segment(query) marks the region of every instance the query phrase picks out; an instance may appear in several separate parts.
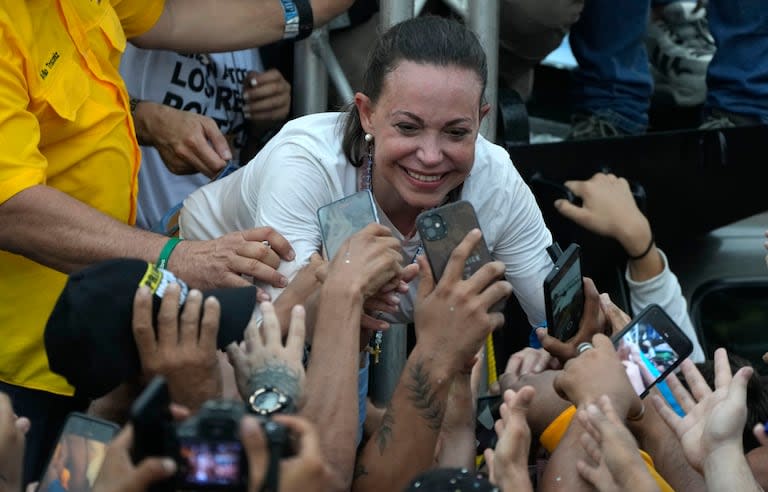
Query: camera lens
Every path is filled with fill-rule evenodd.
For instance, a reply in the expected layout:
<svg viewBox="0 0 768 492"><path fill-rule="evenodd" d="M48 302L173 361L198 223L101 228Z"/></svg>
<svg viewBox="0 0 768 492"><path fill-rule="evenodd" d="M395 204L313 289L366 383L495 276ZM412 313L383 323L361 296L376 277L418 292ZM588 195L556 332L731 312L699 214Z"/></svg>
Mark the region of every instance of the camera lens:
<svg viewBox="0 0 768 492"><path fill-rule="evenodd" d="M423 224L428 228L432 226L433 222L431 217L427 217L423 220Z"/></svg>
<svg viewBox="0 0 768 492"><path fill-rule="evenodd" d="M433 239L436 237L437 233L434 229L430 228L426 230L426 234L427 238L428 239L432 240Z"/></svg>

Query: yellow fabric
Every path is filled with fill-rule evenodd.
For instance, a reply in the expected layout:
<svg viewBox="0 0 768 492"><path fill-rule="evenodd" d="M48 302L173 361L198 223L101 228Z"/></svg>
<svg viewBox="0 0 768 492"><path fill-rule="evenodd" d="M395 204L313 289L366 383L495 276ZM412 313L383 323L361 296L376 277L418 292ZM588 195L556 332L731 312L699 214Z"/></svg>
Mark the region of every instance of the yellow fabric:
<svg viewBox="0 0 768 492"><path fill-rule="evenodd" d="M136 140L125 87L118 71L119 61L127 39L151 29L162 12L165 2L154 0L0 0L0 194L0 204L33 185L49 185L123 222L134 222L140 152ZM0 381L69 396L74 392L64 379L49 370L42 339L44 326L66 279L64 275L16 255L0 251Z"/></svg>
<svg viewBox="0 0 768 492"><path fill-rule="evenodd" d="M540 437L540 443L548 452L552 453L557 446L567 430L571 422L575 415L576 409L574 406L570 406L559 415L545 430ZM649 472L656 482L661 492L674 492L674 490L656 470L652 458L645 451L640 450L641 457L644 461Z"/></svg>

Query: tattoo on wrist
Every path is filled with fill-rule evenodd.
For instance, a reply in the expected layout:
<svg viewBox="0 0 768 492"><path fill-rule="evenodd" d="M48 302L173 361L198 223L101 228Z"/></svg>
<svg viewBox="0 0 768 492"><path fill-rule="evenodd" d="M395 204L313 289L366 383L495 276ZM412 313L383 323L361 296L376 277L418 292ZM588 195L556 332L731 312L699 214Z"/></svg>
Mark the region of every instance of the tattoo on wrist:
<svg viewBox="0 0 768 492"><path fill-rule="evenodd" d="M433 389L429 379L429 375L420 359L411 367L410 372L411 383L406 386L409 391L408 397L411 402L419 411L421 417L426 420L429 428L438 432L441 426L444 412L444 405L437 395L437 391Z"/></svg>
<svg viewBox="0 0 768 492"><path fill-rule="evenodd" d="M282 363L273 361L257 368L253 368L247 382L247 388L250 394L263 386L271 386L276 388L292 398L294 401L298 401L301 391L299 382L300 378L298 372ZM245 399L249 395L243 395Z"/></svg>
<svg viewBox="0 0 768 492"><path fill-rule="evenodd" d="M383 455L392 434L392 428L395 422L393 409L390 402L386 407L377 435L377 443L380 455Z"/></svg>

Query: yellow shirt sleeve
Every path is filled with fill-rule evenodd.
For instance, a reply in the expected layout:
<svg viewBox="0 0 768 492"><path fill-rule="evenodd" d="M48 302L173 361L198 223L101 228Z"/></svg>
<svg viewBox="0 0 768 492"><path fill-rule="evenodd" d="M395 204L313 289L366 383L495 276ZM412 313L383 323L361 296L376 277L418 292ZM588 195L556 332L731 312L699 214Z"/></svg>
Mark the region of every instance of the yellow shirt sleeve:
<svg viewBox="0 0 768 492"><path fill-rule="evenodd" d="M0 21L0 205L22 190L45 182L45 171L47 167L47 160L38 149L40 138L40 127L36 117L28 111L29 93L24 72L22 50L16 42L16 38L3 30L10 29L10 24Z"/></svg>
<svg viewBox="0 0 768 492"><path fill-rule="evenodd" d="M540 437L540 443L549 453L553 452L566 432L571 422L575 415L576 410L575 406L570 406L559 415L545 430ZM649 472L656 482L662 492L674 492L674 489L668 484L664 478L659 475L655 468L652 458L644 451L640 450L641 456Z"/></svg>
<svg viewBox="0 0 768 492"><path fill-rule="evenodd" d="M111 4L118 16L124 29L125 34L128 39L141 35L150 30L158 20L163 12L165 7L165 0L111 0Z"/></svg>

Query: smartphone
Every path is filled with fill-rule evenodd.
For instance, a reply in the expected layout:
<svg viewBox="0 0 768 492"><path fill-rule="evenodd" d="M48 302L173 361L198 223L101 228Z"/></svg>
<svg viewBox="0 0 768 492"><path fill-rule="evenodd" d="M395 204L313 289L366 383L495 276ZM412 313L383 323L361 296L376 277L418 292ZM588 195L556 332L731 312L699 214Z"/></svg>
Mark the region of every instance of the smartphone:
<svg viewBox="0 0 768 492"><path fill-rule="evenodd" d="M630 379L640 398L645 397L653 386L662 381L686 358L692 353L693 346L691 341L662 308L655 304L651 304L636 316L624 330L611 337L618 354L629 369L628 373L635 367L636 378L630 375Z"/></svg>
<svg viewBox="0 0 768 492"><path fill-rule="evenodd" d="M572 243L557 259L553 268L544 281L543 287L544 291L548 333L562 341L570 339L577 333L584 308L584 293L579 245Z"/></svg>
<svg viewBox="0 0 768 492"><path fill-rule="evenodd" d="M447 266L453 251L471 230L480 226L473 206L467 201L460 200L423 212L416 218L416 223L422 242L423 248L429 262L435 282L439 282ZM494 261L485 241L482 237L465 262L463 273L463 280L469 278L486 263ZM502 299L490 309L494 311L503 311L507 299Z"/></svg>
<svg viewBox="0 0 768 492"><path fill-rule="evenodd" d="M80 492L90 492L104 459L107 445L119 430L117 424L77 412L71 412L66 420L37 489L38 492L56 492L64 490L76 490Z"/></svg>
<svg viewBox="0 0 768 492"><path fill-rule="evenodd" d="M372 194L369 190L363 190L319 208L317 214L320 226L324 250L327 259L333 259L343 243L351 236L373 222L379 223L377 209Z"/></svg>
<svg viewBox="0 0 768 492"><path fill-rule="evenodd" d="M475 434L476 438L476 456L482 456L485 449L494 449L498 439L495 429L495 423L500 417L500 408L502 401L502 395L491 395L477 398L477 404Z"/></svg>

